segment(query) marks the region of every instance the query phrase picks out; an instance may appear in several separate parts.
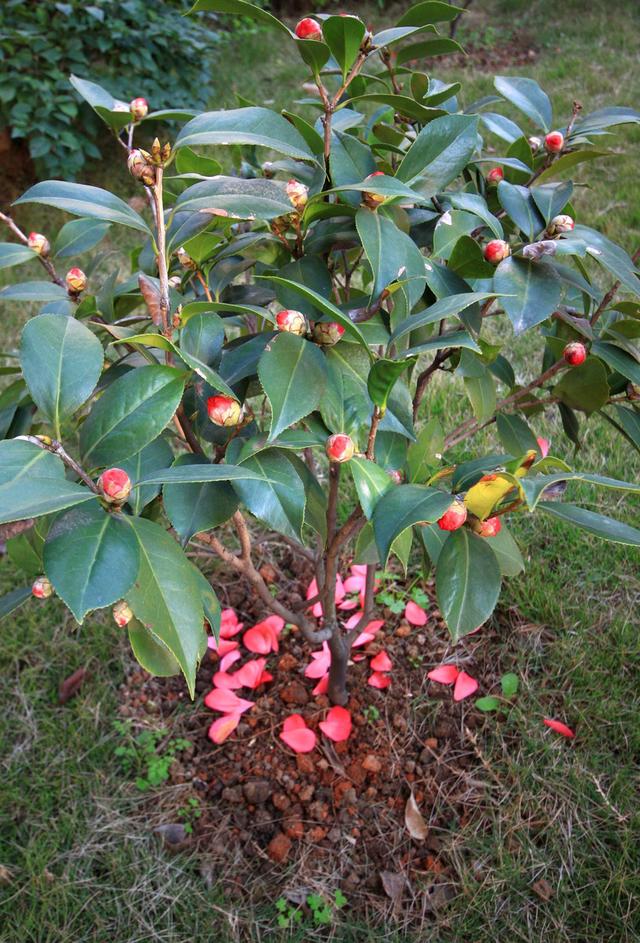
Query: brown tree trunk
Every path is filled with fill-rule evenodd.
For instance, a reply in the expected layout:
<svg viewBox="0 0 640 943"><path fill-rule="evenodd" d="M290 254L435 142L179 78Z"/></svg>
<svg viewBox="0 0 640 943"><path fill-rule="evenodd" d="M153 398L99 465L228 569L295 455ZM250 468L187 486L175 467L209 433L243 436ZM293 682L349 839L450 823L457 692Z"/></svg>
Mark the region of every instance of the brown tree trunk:
<svg viewBox="0 0 640 943"><path fill-rule="evenodd" d="M350 646L341 631L340 627L336 624L332 635L328 643L331 654L328 688L328 696L333 705L345 706L348 701L348 694L346 682L347 678L347 668L350 651Z"/></svg>

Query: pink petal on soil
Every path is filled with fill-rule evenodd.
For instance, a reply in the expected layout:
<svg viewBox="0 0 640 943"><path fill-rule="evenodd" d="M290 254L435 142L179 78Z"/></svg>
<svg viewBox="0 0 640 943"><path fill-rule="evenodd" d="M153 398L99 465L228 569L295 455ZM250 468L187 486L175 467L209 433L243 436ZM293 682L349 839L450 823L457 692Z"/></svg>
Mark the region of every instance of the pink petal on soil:
<svg viewBox="0 0 640 943"><path fill-rule="evenodd" d="M411 625L418 626L424 626L427 621L427 614L423 608L413 601L408 601L404 614L406 619Z"/></svg>
<svg viewBox="0 0 640 943"><path fill-rule="evenodd" d="M542 458L544 458L549 454L550 444L549 440L543 437L537 437L537 442Z"/></svg>
<svg viewBox="0 0 640 943"><path fill-rule="evenodd" d="M328 691L329 673L328 675L328 671L319 681L311 693L315 696L323 695L327 693Z"/></svg>
<svg viewBox="0 0 640 943"><path fill-rule="evenodd" d="M254 706L253 702L238 697L233 691L217 688L208 693L204 700L205 705L211 709L219 711L223 713L242 713L250 709Z"/></svg>
<svg viewBox="0 0 640 943"><path fill-rule="evenodd" d="M284 721L283 728L279 736L295 753L305 753L310 752L314 749L317 739L315 732L308 728L302 716L298 714L293 714Z"/></svg>
<svg viewBox="0 0 640 943"><path fill-rule="evenodd" d="M357 608L360 604L359 599L353 598L346 598L336 607L342 611L349 611Z"/></svg>
<svg viewBox="0 0 640 943"><path fill-rule="evenodd" d="M346 593L349 594L360 593L365 585L365 576L353 575L344 580L344 588Z"/></svg>
<svg viewBox="0 0 640 943"><path fill-rule="evenodd" d="M453 697L454 701L459 701L473 694L478 688L478 681L470 676L465 671L461 671L456 679Z"/></svg>
<svg viewBox="0 0 640 943"><path fill-rule="evenodd" d="M385 651L381 651L371 660L370 665L371 669L375 672L388 672L392 670L393 664L389 656Z"/></svg>
<svg viewBox="0 0 640 943"><path fill-rule="evenodd" d="M220 660L219 669L222 672L226 672L228 668L242 657L238 648L236 647L225 654Z"/></svg>
<svg viewBox="0 0 640 943"><path fill-rule="evenodd" d="M258 686L269 682L273 680L273 675L267 671L263 671L261 676L260 681Z"/></svg>
<svg viewBox="0 0 640 943"><path fill-rule="evenodd" d="M319 723L319 727L327 737L336 742L344 741L348 738L351 732L352 726L351 716L348 710L340 706L334 706L329 711L325 720Z"/></svg>
<svg viewBox="0 0 640 943"><path fill-rule="evenodd" d="M266 658L260 658L247 662L231 676L237 682L237 686L253 689L257 688L261 682L261 680L266 664Z"/></svg>
<svg viewBox="0 0 640 943"><path fill-rule="evenodd" d="M563 722L545 717L543 719L543 723L557 733L558 733L567 738L575 738L575 732L565 724Z"/></svg>
<svg viewBox="0 0 640 943"><path fill-rule="evenodd" d="M229 608L222 611L221 615L220 634L221 638L230 638L240 632L244 626L244 623L240 622L234 610Z"/></svg>
<svg viewBox="0 0 640 943"><path fill-rule="evenodd" d="M223 690L233 690L242 686L240 685L234 676L222 671L217 671L213 677L213 684L215 688Z"/></svg>
<svg viewBox="0 0 640 943"><path fill-rule="evenodd" d="M213 636L208 636L208 647L222 657L231 651L239 648L239 642L236 640L225 639L221 637L217 643L216 640Z"/></svg>
<svg viewBox="0 0 640 943"><path fill-rule="evenodd" d="M391 683L391 679L388 675L375 670L370 676L367 683L371 686L378 689L386 689Z"/></svg>
<svg viewBox="0 0 640 943"><path fill-rule="evenodd" d="M238 726L241 714L237 712L226 714L214 721L210 726L208 732L208 736L214 743L219 744L223 743Z"/></svg>
<svg viewBox="0 0 640 943"><path fill-rule="evenodd" d="M312 661L305 669L304 673L305 677L314 679L322 677L329 669L331 661L331 656L326 640L322 645L322 649L311 653Z"/></svg>
<svg viewBox="0 0 640 943"><path fill-rule="evenodd" d="M444 684L454 684L458 677L460 671L453 665L446 664L439 666L428 673L427 676L431 681Z"/></svg>

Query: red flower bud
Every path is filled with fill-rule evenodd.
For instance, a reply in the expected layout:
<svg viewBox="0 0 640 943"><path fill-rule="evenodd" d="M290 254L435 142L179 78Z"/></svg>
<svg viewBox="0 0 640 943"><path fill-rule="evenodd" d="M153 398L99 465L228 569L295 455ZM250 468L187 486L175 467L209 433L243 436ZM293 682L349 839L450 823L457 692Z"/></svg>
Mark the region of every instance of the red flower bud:
<svg viewBox="0 0 640 943"><path fill-rule="evenodd" d="M374 210L378 206L383 203L386 198L385 196L367 191L363 191L363 199L365 204ZM377 176L384 176L384 171L375 171L367 176L364 180L370 180Z"/></svg>
<svg viewBox="0 0 640 943"><path fill-rule="evenodd" d="M51 583L46 576L40 576L32 583L32 594L34 597L42 599L50 597L53 593L53 588Z"/></svg>
<svg viewBox="0 0 640 943"><path fill-rule="evenodd" d="M129 496L131 489L131 482L127 473L119 468L116 467L105 470L99 478L97 483L101 493L105 500L110 504L121 504L125 502Z"/></svg>
<svg viewBox="0 0 640 943"><path fill-rule="evenodd" d="M308 325L305 317L301 312L290 309L283 309L276 314L276 322L279 331L292 333L301 336L307 334Z"/></svg>
<svg viewBox="0 0 640 943"><path fill-rule="evenodd" d="M495 516L482 521L481 521L476 531L482 537L488 538L496 536L501 531L501 521L499 517Z"/></svg>
<svg viewBox="0 0 640 943"><path fill-rule="evenodd" d="M576 341L566 345L563 351L563 357L566 363L571 366L578 366L585 362L587 355L587 350L584 344Z"/></svg>
<svg viewBox="0 0 640 943"><path fill-rule="evenodd" d="M294 179L290 179L287 183L286 188L286 194L294 208L299 211L302 211L306 205L308 200L308 187L302 183Z"/></svg>
<svg viewBox="0 0 640 943"><path fill-rule="evenodd" d="M138 97L129 102L129 109L134 120L134 121L138 121L145 117L148 113L149 108L147 100L143 97Z"/></svg>
<svg viewBox="0 0 640 943"><path fill-rule="evenodd" d="M67 273L65 279L68 291L73 294L79 294L86 288L87 282L87 278L84 272L79 267L72 267Z"/></svg>
<svg viewBox="0 0 640 943"><path fill-rule="evenodd" d="M313 338L316 343L322 346L332 346L338 343L344 334L345 328L340 324L336 322L317 322L314 327L313 332Z"/></svg>
<svg viewBox="0 0 640 943"><path fill-rule="evenodd" d="M553 131L545 136L544 143L546 150L550 153L559 153L563 150L564 144L564 137L562 133L557 131Z"/></svg>
<svg viewBox="0 0 640 943"><path fill-rule="evenodd" d="M465 523L467 516L467 509L463 501L456 499L450 507L445 513L437 522L440 529L447 531L453 531L458 529Z"/></svg>
<svg viewBox="0 0 640 943"><path fill-rule="evenodd" d="M320 25L317 21L310 17L307 17L300 20L297 24L294 31L296 36L300 39L322 40L322 30Z"/></svg>
<svg viewBox="0 0 640 943"><path fill-rule="evenodd" d="M194 270L197 269L197 265L194 261L188 254L184 248L185 247L179 247L176 253L178 260L183 267L190 270Z"/></svg>
<svg viewBox="0 0 640 943"><path fill-rule="evenodd" d="M502 168L498 166L491 169L487 174L486 179L487 183L492 184L496 184L504 179L504 172Z"/></svg>
<svg viewBox="0 0 640 943"><path fill-rule="evenodd" d="M123 628L127 626L133 617L133 612L125 600L121 600L113 606L112 613L114 620L119 627Z"/></svg>
<svg viewBox="0 0 640 943"><path fill-rule="evenodd" d="M240 421L242 410L241 404L236 400L231 397L223 395L216 395L208 398L207 405L207 410L210 421L217 425L227 427L232 427L238 425Z"/></svg>
<svg viewBox="0 0 640 943"><path fill-rule="evenodd" d="M327 439L325 447L327 455L331 461L340 463L348 461L354 456L355 450L355 446L352 439L347 434L334 434Z"/></svg>
<svg viewBox="0 0 640 943"><path fill-rule="evenodd" d="M509 256L511 252L509 244L503 240L497 239L489 241L484 250L484 258L489 262L496 265Z"/></svg>
<svg viewBox="0 0 640 943"><path fill-rule="evenodd" d="M45 257L50 253L50 244L46 237L42 234L34 232L30 232L28 238L28 246L40 256Z"/></svg>
<svg viewBox="0 0 640 943"><path fill-rule="evenodd" d="M547 229L548 235L555 235L572 231L575 225L573 218L567 215L556 215L551 221Z"/></svg>
<svg viewBox="0 0 640 943"><path fill-rule="evenodd" d="M133 149L128 155L127 164L130 174L147 186L154 186L156 179L156 171L154 167L139 149Z"/></svg>

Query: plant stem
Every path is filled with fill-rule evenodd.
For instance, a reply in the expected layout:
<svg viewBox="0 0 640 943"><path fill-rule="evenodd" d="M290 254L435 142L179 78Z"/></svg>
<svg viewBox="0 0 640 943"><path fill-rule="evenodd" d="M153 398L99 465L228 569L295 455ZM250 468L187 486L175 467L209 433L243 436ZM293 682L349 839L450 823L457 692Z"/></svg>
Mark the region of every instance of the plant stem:
<svg viewBox="0 0 640 943"><path fill-rule="evenodd" d="M171 334L171 326L169 322L169 313L170 309L168 275L166 252L166 231L163 202L163 169L160 165L156 170L156 181L153 187L153 193L156 215L157 243L157 261L160 285L160 309L163 334L168 338ZM171 355L169 351L165 355L169 364Z"/></svg>
<svg viewBox="0 0 640 943"><path fill-rule="evenodd" d="M41 255L37 255L38 260L45 269L53 282L58 285L66 289L66 282L58 275L53 263ZM5 223L8 227L23 243L28 245L28 237L17 225L9 215L0 212L0 222Z"/></svg>

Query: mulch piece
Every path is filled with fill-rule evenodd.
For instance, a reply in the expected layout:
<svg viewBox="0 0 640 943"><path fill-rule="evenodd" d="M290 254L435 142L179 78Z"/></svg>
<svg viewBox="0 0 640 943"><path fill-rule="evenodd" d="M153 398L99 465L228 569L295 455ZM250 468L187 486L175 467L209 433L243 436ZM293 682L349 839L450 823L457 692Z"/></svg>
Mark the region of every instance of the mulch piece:
<svg viewBox="0 0 640 943"><path fill-rule="evenodd" d="M329 706L328 698L310 693L317 682L302 675L311 651L297 631L281 634L279 652L269 656L267 666L275 679L253 692L239 691L257 705L243 716L237 731L220 747L213 744L206 732L218 715L202 705L218 661L214 652L206 656L198 674L196 703L191 705L182 678L154 679L134 665L121 689L121 715L143 725L168 726L171 736L187 737L194 745L171 766L171 781L177 788L151 800L155 814L170 822L190 794L199 797L202 813L195 826L194 845L202 855L203 867L222 882L226 896L255 906L290 894L298 900L301 887L331 895L339 887L349 900L349 911L384 920L401 914L413 924L442 908L455 893L456 875L451 849L458 833L490 804L497 780L481 750L483 724L497 722L473 707L473 698L455 704L450 687L428 681L427 672L451 654L451 642L436 605L433 583L426 583L428 621L424 627L413 627L387 609L380 612L386 624L364 651L371 656L384 648L393 661L392 685L383 692L368 686L369 658L354 663L350 670L350 709L354 727L347 742L332 743L317 729ZM504 613L456 647L456 664L479 680L479 695L499 692L499 677L513 666L514 632L523 638L538 630L521 622L514 613ZM300 601L312 575L286 547L277 547L270 559L280 592L289 604ZM233 576L226 585L215 582L223 607L232 606L248 627L266 616L264 608ZM313 753L295 755L278 737L285 717L299 712L319 736ZM429 828L425 841L412 840L404 824L404 809L411 792Z"/></svg>

